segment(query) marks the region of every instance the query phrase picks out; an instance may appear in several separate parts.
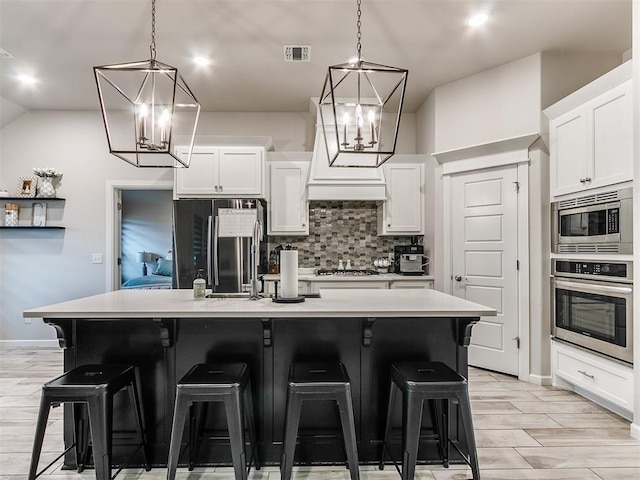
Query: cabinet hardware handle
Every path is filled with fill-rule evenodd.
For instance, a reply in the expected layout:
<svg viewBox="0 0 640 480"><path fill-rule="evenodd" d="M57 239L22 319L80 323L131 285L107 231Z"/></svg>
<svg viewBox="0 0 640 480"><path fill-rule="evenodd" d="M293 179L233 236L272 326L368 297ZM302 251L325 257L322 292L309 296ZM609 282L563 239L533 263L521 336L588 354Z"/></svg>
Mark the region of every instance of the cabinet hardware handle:
<svg viewBox="0 0 640 480"><path fill-rule="evenodd" d="M221 184L219 187L219 191L222 192L223 191L223 187Z"/></svg>
<svg viewBox="0 0 640 480"><path fill-rule="evenodd" d="M218 189L218 186L216 186L218 185L214 186L214 191L216 191L217 193Z"/></svg>
<svg viewBox="0 0 640 480"><path fill-rule="evenodd" d="M585 178L582 178L578 181L581 181L579 182L583 184L587 181L586 180Z"/></svg>
<svg viewBox="0 0 640 480"><path fill-rule="evenodd" d="M578 370L579 373L589 378L594 379L595 379L595 376L589 374L584 371L580 370Z"/></svg>
<svg viewBox="0 0 640 480"><path fill-rule="evenodd" d="M586 177L585 180L586 183L589 183L593 180L589 177Z"/></svg>

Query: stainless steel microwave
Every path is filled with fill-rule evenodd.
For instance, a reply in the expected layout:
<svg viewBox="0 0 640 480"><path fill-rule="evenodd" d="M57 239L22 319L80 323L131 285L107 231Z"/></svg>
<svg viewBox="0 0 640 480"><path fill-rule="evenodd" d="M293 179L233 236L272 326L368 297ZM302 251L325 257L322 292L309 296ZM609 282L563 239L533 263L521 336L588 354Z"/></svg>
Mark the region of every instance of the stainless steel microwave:
<svg viewBox="0 0 640 480"><path fill-rule="evenodd" d="M625 188L552 203L553 241L553 253L614 253L629 254L633 253L632 202L632 188Z"/></svg>

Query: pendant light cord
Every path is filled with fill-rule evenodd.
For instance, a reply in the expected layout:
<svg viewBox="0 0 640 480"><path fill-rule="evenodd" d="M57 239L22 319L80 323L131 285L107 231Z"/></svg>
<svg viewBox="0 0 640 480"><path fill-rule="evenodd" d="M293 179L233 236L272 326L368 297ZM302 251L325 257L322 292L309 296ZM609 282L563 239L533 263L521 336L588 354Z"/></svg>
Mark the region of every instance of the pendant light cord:
<svg viewBox="0 0 640 480"><path fill-rule="evenodd" d="M151 26L151 41L150 48L151 60L155 62L156 56L156 51L155 30L155 26L156 22L155 15L155 8L156 0L152 0L152 12L151 19L152 17Z"/></svg>
<svg viewBox="0 0 640 480"><path fill-rule="evenodd" d="M356 22L357 30L357 47L356 45L358 63L361 63L362 59L361 54L361 0L357 0L357 24Z"/></svg>

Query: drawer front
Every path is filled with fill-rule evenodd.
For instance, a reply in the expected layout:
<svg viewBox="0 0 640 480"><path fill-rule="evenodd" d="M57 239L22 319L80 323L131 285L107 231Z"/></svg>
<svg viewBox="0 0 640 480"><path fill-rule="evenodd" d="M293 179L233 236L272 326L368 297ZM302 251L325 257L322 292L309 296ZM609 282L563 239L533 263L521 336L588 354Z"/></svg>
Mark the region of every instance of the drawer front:
<svg viewBox="0 0 640 480"><path fill-rule="evenodd" d="M591 392L622 407L631 411L633 410L633 373L631 369L597 357L593 357L563 347L555 348L555 360L556 368L554 373L566 381Z"/></svg>

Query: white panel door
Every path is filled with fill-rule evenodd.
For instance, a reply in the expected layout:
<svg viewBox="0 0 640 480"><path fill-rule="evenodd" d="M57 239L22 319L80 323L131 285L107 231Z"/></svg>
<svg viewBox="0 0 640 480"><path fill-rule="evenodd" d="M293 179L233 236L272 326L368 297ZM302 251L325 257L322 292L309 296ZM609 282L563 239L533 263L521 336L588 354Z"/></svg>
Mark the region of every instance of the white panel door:
<svg viewBox="0 0 640 480"><path fill-rule="evenodd" d="M484 317L474 326L469 351L469 364L518 376L518 287L517 262L517 166L508 167L452 176L451 187L452 294L456 296L494 308L498 311L497 317Z"/></svg>

